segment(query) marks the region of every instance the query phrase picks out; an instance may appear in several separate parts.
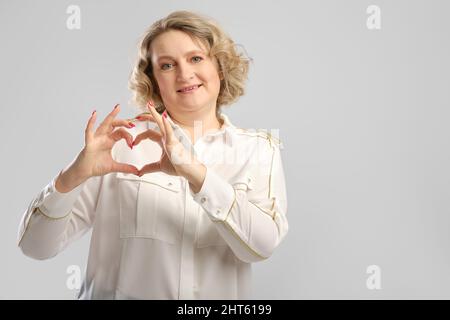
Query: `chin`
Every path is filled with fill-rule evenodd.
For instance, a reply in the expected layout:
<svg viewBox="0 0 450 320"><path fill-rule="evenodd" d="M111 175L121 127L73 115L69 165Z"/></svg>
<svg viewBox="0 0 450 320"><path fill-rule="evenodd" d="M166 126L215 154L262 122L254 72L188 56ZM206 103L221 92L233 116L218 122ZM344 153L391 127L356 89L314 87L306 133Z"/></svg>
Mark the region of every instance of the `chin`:
<svg viewBox="0 0 450 320"><path fill-rule="evenodd" d="M196 100L192 99L193 100L183 100L178 102L178 103L180 106L184 106L188 108L197 108L205 105L208 104L208 101L204 101L197 99Z"/></svg>

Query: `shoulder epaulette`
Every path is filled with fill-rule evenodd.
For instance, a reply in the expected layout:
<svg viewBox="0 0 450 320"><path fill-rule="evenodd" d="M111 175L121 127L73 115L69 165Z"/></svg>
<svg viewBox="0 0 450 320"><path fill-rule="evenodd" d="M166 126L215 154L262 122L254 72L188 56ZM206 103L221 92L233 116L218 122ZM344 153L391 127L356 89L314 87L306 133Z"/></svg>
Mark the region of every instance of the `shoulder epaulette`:
<svg viewBox="0 0 450 320"><path fill-rule="evenodd" d="M237 128L236 132L239 134L242 134L256 137L260 137L266 139L269 143L271 147L276 146L282 146L282 143L280 139L275 137L269 132L263 129L255 129L257 130L250 129L252 130L248 129Z"/></svg>

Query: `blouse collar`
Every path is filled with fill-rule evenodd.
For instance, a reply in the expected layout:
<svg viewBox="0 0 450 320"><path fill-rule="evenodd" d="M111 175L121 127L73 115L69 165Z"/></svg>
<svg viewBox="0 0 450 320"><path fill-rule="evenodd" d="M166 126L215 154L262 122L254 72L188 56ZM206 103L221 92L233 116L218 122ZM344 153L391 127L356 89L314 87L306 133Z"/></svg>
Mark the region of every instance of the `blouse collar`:
<svg viewBox="0 0 450 320"><path fill-rule="evenodd" d="M236 130L237 128L233 125L228 116L221 112L219 114L219 118L223 120L223 123L219 130L211 133L208 133L201 138L208 142L209 142L216 138L223 135L225 139L225 143L232 147L234 142L236 138ZM177 130L190 141L190 139L186 134L184 130L177 124L173 122L168 113L167 114L167 118L173 125L174 130ZM147 126L150 130L150 123L149 121Z"/></svg>

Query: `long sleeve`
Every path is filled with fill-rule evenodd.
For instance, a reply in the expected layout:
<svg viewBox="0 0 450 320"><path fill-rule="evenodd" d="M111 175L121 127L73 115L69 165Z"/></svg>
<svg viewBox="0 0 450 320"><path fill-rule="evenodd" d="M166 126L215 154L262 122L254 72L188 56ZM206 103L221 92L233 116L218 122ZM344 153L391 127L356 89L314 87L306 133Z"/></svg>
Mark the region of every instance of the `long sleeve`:
<svg viewBox="0 0 450 320"><path fill-rule="evenodd" d="M53 257L63 250L70 243L81 237L92 226L94 213L98 194L100 180L99 177L92 177L69 192L65 193L58 192L55 187L55 183L58 176L52 179L50 183L46 186L39 193L31 202L24 214L20 223L18 233L18 245L24 254L32 258L41 260Z"/></svg>
<svg viewBox="0 0 450 320"><path fill-rule="evenodd" d="M200 191L193 195L194 200L201 205L215 225L219 233L228 244L237 257L244 262L256 262L269 258L288 232L288 222L286 217L287 207L287 200L285 179L279 146L272 146L272 151L269 172L260 173L266 177L264 184L255 188L251 196L248 190L248 185L238 183L232 184L226 181L211 169L207 168L206 176Z"/></svg>

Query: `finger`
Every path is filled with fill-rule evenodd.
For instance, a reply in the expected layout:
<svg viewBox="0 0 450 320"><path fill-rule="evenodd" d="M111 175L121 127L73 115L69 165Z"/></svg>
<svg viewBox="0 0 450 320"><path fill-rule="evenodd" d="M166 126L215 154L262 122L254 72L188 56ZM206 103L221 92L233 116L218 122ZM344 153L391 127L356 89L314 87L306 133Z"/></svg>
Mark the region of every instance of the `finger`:
<svg viewBox="0 0 450 320"><path fill-rule="evenodd" d="M172 142L179 141L175 136L172 128L167 118L166 113L164 113L163 119L163 123L166 134L166 137L168 142Z"/></svg>
<svg viewBox="0 0 450 320"><path fill-rule="evenodd" d="M163 124L161 116L156 110L154 107L149 104L147 104L148 107L159 128L161 132L163 137L165 137L164 125Z"/></svg>
<svg viewBox="0 0 450 320"><path fill-rule="evenodd" d="M133 140L133 136L129 133L123 128L119 128L111 133L110 137L116 142L120 140L121 139L125 139L126 142L130 148L132 148Z"/></svg>
<svg viewBox="0 0 450 320"><path fill-rule="evenodd" d="M145 174L148 173L161 171L161 163L160 161L152 163L148 164L147 164L139 170L139 174L138 174L140 177Z"/></svg>
<svg viewBox="0 0 450 320"><path fill-rule="evenodd" d="M107 116L100 125L98 129L97 128L97 133L107 133L111 131L112 131L113 127L111 125L114 119L120 111L120 105L118 104L116 104L114 108Z"/></svg>
<svg viewBox="0 0 450 320"><path fill-rule="evenodd" d="M128 128L132 128L135 127L134 123L131 122L131 121L123 119L114 119L111 124L113 128L120 127L120 126L124 126Z"/></svg>
<svg viewBox="0 0 450 320"><path fill-rule="evenodd" d="M134 118L132 119L129 120L131 121L148 121L155 122L154 118L153 117L149 111L148 113L144 113L140 114Z"/></svg>
<svg viewBox="0 0 450 320"><path fill-rule="evenodd" d="M146 139L150 139L156 142L160 142L162 138L162 137L161 133L151 129L148 129L148 130L140 134L138 134L132 143L133 147L134 146L138 145L141 141Z"/></svg>
<svg viewBox="0 0 450 320"><path fill-rule="evenodd" d="M96 120L96 110L94 110L91 116L88 121L85 131L85 144L87 144L92 138L94 125Z"/></svg>
<svg viewBox="0 0 450 320"><path fill-rule="evenodd" d="M112 172L117 172L128 173L132 174L139 175L139 169L132 165L123 163L119 163L114 161L113 164L112 168Z"/></svg>

